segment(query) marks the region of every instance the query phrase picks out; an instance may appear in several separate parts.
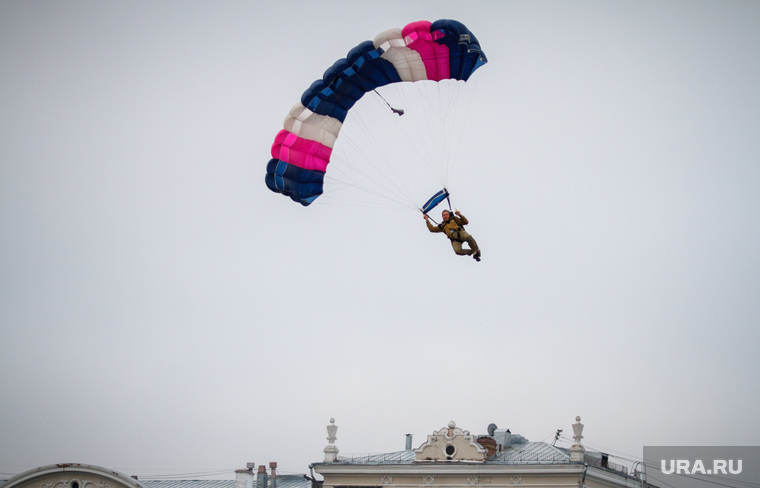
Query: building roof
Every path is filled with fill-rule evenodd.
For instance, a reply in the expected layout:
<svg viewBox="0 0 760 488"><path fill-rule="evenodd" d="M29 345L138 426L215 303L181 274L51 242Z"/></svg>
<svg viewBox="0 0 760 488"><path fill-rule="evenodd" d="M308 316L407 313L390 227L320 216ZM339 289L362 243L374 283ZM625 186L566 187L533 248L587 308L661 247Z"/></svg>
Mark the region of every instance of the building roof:
<svg viewBox="0 0 760 488"><path fill-rule="evenodd" d="M357 464L368 464L372 465L377 464L390 464L394 463L401 464L410 464L414 462L415 458L415 453L411 450L406 450L394 452L375 454L358 454L338 455L336 463Z"/></svg>
<svg viewBox="0 0 760 488"><path fill-rule="evenodd" d="M558 448L547 443L526 441L518 444L513 444L508 448L487 459L485 464L519 464L568 463L570 459L569 453L566 449ZM406 450L388 453L372 454L351 454L338 456L337 463L356 464L411 464L415 462L416 455L414 450Z"/></svg>
<svg viewBox="0 0 760 488"><path fill-rule="evenodd" d="M492 458L488 462L504 464L533 464L556 463L568 463L570 460L569 452L544 442L532 442L528 441L523 443L513 444L508 448L498 453Z"/></svg>
<svg viewBox="0 0 760 488"><path fill-rule="evenodd" d="M145 488L235 488L235 480L146 480L140 479L139 482ZM276 477L276 488L311 488L311 481L304 477L304 475L284 475L278 474ZM272 488L271 477L268 480L268 488ZM256 486L254 481L254 488Z"/></svg>
<svg viewBox="0 0 760 488"><path fill-rule="evenodd" d="M619 475L631 476L627 467L609 462L608 455L600 452L582 450L580 454L582 461L572 459L571 449L559 447L545 442L532 442L520 435L513 435L507 431L496 431L494 435L470 436L469 432L451 428L451 431L477 439L477 443L482 444L486 454L481 458L482 464L491 466L506 465L553 465L581 463ZM421 458L422 447L412 450L408 445L406 450L387 453L371 454L347 454L339 455L331 462L316 464L329 465L383 466L425 464L431 462L447 461L443 459ZM451 437L439 439L438 445L445 445ZM453 459L452 461L478 462L474 459ZM443 429L433 434L438 435L445 434L449 430Z"/></svg>
<svg viewBox="0 0 760 488"><path fill-rule="evenodd" d="M235 484L235 480L146 480L140 479L138 482L146 488L234 488Z"/></svg>

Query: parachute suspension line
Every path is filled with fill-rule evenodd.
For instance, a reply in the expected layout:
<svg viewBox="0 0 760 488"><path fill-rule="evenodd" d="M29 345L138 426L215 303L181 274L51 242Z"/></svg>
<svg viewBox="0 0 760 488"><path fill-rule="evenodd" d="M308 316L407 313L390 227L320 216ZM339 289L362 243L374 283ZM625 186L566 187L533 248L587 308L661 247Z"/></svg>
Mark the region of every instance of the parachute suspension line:
<svg viewBox="0 0 760 488"><path fill-rule="evenodd" d="M391 106L387 100L376 90L378 89L373 89L373 90L386 104L391 110L394 113L400 116L403 116L405 112L404 111L403 109L397 109Z"/></svg>
<svg viewBox="0 0 760 488"><path fill-rule="evenodd" d="M388 156L383 144L378 141L374 131L370 129L360 110L355 110L350 112L347 124L343 130L343 137L338 141L349 146L360 157L343 158L337 152L333 154L342 161L343 165L335 165L331 176L335 176L339 167L344 167L350 169L353 182L347 185L377 196L383 197L402 206L416 208L417 203L412 193L404 183L405 179L400 176L398 165L394 158ZM372 144L361 146L350 135L352 129L358 129L360 133L356 135L370 139ZM366 182L371 182L372 187L382 187L384 192L394 196L388 196L379 191L374 191L369 187L360 183L357 174L361 175ZM380 112L382 116L397 119L383 108ZM378 175L370 174L361 168L370 169L378 174ZM360 160L362 164L351 164L356 159ZM375 178L379 175L384 178ZM365 151L365 147L371 149ZM340 181L337 177L334 181Z"/></svg>
<svg viewBox="0 0 760 488"><path fill-rule="evenodd" d="M405 147L412 150L423 165L442 187L447 187L457 166L467 120L466 113L471 111L470 101L474 93L472 89L474 78L467 82L460 80L445 80L441 82L423 81L394 84L381 88L392 92L386 92L384 97L377 89L373 90L378 97L369 97L375 101L381 114L407 143ZM398 187L405 196L404 201L411 201L415 207L413 196L396 171L404 172L403 164L410 162L405 153L399 158L385 158L382 165L376 164L377 169L387 174L393 171L393 185ZM377 141L373 133L364 122L361 111L351 112L363 126L364 132L376 142L373 154L376 160L379 153L384 153L385 146ZM392 105L404 107L407 117L400 118ZM393 94L399 101L391 105L389 101L388 93ZM369 162L373 159L369 156L364 156ZM372 185L376 187L378 182L373 180ZM397 191L395 196L402 198Z"/></svg>
<svg viewBox="0 0 760 488"><path fill-rule="evenodd" d="M362 116L361 110L352 110L349 114L349 118L355 122L355 126L360 128L363 134L373 141L373 150L366 151L351 139L344 136L339 140L348 144L357 152L361 154L361 159L376 172L386 178L396 190L380 182L377 178L373 178L365 171L360 171L361 164L351 164L348 158L338 158L343 160L344 164L351 172L351 183L340 182L352 187L360 189L368 193L388 199L400 205L415 208L417 204L414 192L410 191L399 171L399 165L395 159L388 156L384 148ZM405 111L394 107L379 93L377 89L372 89L390 111L390 113L384 110L380 112L393 119L393 125L398 127L398 117L393 117L391 113L400 116L404 115ZM371 181L372 186L381 186L385 192L391 194L394 198L387 197L381 192L372 190L368 187L359 183L358 173L367 181ZM338 172L333 169L333 176ZM337 183L340 179L334 179Z"/></svg>
<svg viewBox="0 0 760 488"><path fill-rule="evenodd" d="M446 183L449 183L450 171L454 159L451 150L451 145L453 134L453 130L447 110L450 109L444 105L444 90L451 89L448 87L442 87L439 82L435 101L439 104L436 109L440 115L440 132L439 134L441 151L440 156L440 160L441 172Z"/></svg>
<svg viewBox="0 0 760 488"><path fill-rule="evenodd" d="M430 173L441 185L445 185L438 162L439 158L436 154L439 148L433 136L437 131L435 126L439 123L437 118L427 109L425 99L431 93L426 93L424 85L431 82L420 81L415 82L392 85L398 96L403 99L407 107L407 113L413 113L413 120L409 120L402 126L400 120L396 126L411 148L413 148ZM416 89L417 94L410 99ZM427 91L431 91L428 86ZM418 123L424 121L426 123Z"/></svg>
<svg viewBox="0 0 760 488"><path fill-rule="evenodd" d="M391 196L387 190L377 189L373 189L367 186L359 184L353 184L342 182L327 174L324 181L333 182L337 182L342 185L344 189L356 189L364 194L372 196L376 200L366 198L358 195L351 197L345 194L339 194L340 188L334 188L322 195L319 200L314 203L318 205L329 204L355 207L376 208L381 208L391 210L395 210L415 208L407 202Z"/></svg>
<svg viewBox="0 0 760 488"><path fill-rule="evenodd" d="M462 113L458 115L461 122L461 129L457 132L460 136L455 138L456 146L454 150L455 154L459 153L465 132L464 130L467 125L472 109L472 100L477 90L477 86L479 78L479 72L476 72L465 82L458 84L459 91L455 98L462 100L456 106L461 108Z"/></svg>
<svg viewBox="0 0 760 488"><path fill-rule="evenodd" d="M357 119L364 131L375 143L375 147L381 150L384 154L382 163L375 164L367 154L364 159L375 167L373 168L392 180L393 184L406 194L404 197L395 192L398 197L406 199L408 206L415 207L415 199L412 193L405 184L405 180L400 173L397 162L394 158L390 157L382 150L384 146L378 142L373 133L360 115L362 111L353 111L352 113ZM376 88L372 90L383 103L390 109L391 113L398 115L399 117L404 115L405 111L394 107L385 99ZM393 120L393 126L398 127L396 120ZM386 114L387 112L381 110L381 113ZM389 117L395 119L395 117Z"/></svg>
<svg viewBox="0 0 760 488"><path fill-rule="evenodd" d="M391 160L365 122L356 112L350 115L355 126L361 129L362 134L372 139L372 148L380 152L380 154L375 153L374 156L361 147L350 137L343 137L341 142L350 146L363 162L373 170L381 174L391 181L392 187L380 180L372 177L370 173L362 169L362 164L352 164L351 160L357 158L345 158L335 154L351 172L352 182L349 186L360 189L368 193L385 198L403 206L414 206L414 200L403 184L403 179L396 173L394 164L383 166L375 158L387 161ZM372 181L373 186L380 186L384 192L373 190L365 185L361 184L357 174L367 181ZM341 165L336 165L336 169L342 169ZM333 176L338 172L334 170Z"/></svg>
<svg viewBox="0 0 760 488"><path fill-rule="evenodd" d="M412 106L412 119L403 121L394 117L391 121L398 132L408 143L408 147L412 148L418 157L425 165L436 179L440 180L440 176L431 163L434 161L429 152L425 151L426 148L430 148L431 144L425 144L423 135L421 131L424 128L429 130L429 123L419 123L423 121L430 122L429 117L422 117L426 114L419 114L414 102L419 103L419 96L413 100L408 97L405 88L409 85L405 84L393 86L399 97L403 99L407 107ZM416 138L410 130L417 134ZM441 185L444 182L440 181Z"/></svg>
<svg viewBox="0 0 760 488"><path fill-rule="evenodd" d="M339 183L345 187L355 188L376 196L403 206L407 206L410 200L409 198L399 194L397 191L379 181L374 181L375 186L380 187L383 191L375 190L361 183L362 178L365 180L372 180L368 172L360 170L360 165L355 165L350 163L350 159L342 156L334 151L333 159L339 160L339 164L333 166L333 170L325 175L325 178L331 181ZM375 166L372 160L368 157L364 151L349 138L344 138L342 142L348 145L358 153L363 154L360 159L364 161L371 167ZM340 177L345 175L345 179Z"/></svg>
<svg viewBox="0 0 760 488"><path fill-rule="evenodd" d="M461 146L469 114L471 110L471 101L475 92L474 87L476 79L471 79L467 82L460 80L445 80L436 84L438 100L430 96L426 100L437 115L440 122L440 130L438 134L440 143L435 145L439 150L439 160L444 183L449 182L458 165ZM434 107L433 103L437 101L438 105Z"/></svg>
<svg viewBox="0 0 760 488"><path fill-rule="evenodd" d="M450 80L440 82L424 81L387 85L393 88L402 100L406 110L396 108L376 89L372 89L378 98L368 97L385 106L379 112L391 121L391 125L408 141L409 145L432 174L445 189L449 181L461 144L464 119L453 108L461 106L458 100L467 82ZM417 208L416 199L399 173L399 165L408 162L389 157L383 144L379 142L362 115L361 111L351 110L348 117L374 145L370 148L359 144L345 133L339 140L354 151L365 164L351 164L357 157L343 157L339 154L334 153L343 164L332 165L331 174L326 175L326 179L347 187L355 188L398 205ZM389 181L384 182L369 175L365 169L367 165ZM406 112L416 112L412 120L400 119ZM361 176L374 187L380 187L382 191L371 188L360 182ZM412 101L409 96L414 94L414 89L404 87L416 87L417 94ZM468 99L465 107L469 113L470 104ZM446 199L451 211L451 202L447 195ZM428 123L415 123L424 120Z"/></svg>
<svg viewBox="0 0 760 488"><path fill-rule="evenodd" d="M406 188L400 175L395 172L395 166L391 165L390 166L393 171L389 173L385 169L388 165L375 161L371 154L350 140L351 145L354 149L362 154L362 159L374 169L390 179L396 187L407 194L403 196L384 185L385 190L401 200L406 200L407 205L414 205L413 200L412 193ZM382 161L389 162L393 160L383 151L383 146L377 140L374 134L360 115L362 111L351 111L350 115L362 130L363 134L372 139L375 148L380 149L383 154ZM345 165L352 169L354 178L354 187L376 195L381 196L380 192L371 191L367 186L357 184L358 180L356 176L358 169L346 159L344 159ZM404 110L394 108L376 89L372 89L375 93L384 102L391 112L400 116L404 115ZM362 176L369 180L369 175L365 172L361 172ZM393 200L397 203L403 203L397 200ZM375 180L373 183L378 184Z"/></svg>
<svg viewBox="0 0 760 488"><path fill-rule="evenodd" d="M412 193L404 183L404 179L399 172L393 158L388 156L383 145L377 139L375 135L361 115L361 111L351 110L350 115L362 130L363 134L367 136L372 140L374 147L378 149L381 154L379 161L357 145L353 143L354 148L362 153L364 161L368 163L374 170L390 180L391 183L396 187L397 191L394 191L386 185L380 185L388 192L392 194L397 198L406 202L406 206L416 207L415 199ZM375 89L372 89L375 93L393 113L399 116L404 115L404 110L395 108ZM373 192L365 186L361 185L354 186L379 196L380 192ZM371 179L367 173L363 173L364 178ZM373 185L377 185L378 181L373 179ZM403 204L401 201L395 199L396 203ZM350 164L348 165L353 168L355 166ZM357 172L357 167L353 169ZM383 111L384 114L388 113Z"/></svg>
<svg viewBox="0 0 760 488"><path fill-rule="evenodd" d="M365 193L366 193L385 201L385 204L375 203L371 203L367 201L358 199L349 199L343 198L343 201L346 202L352 206L375 207L379 207L391 209L397 209L400 207L410 207L406 202L391 197L386 193L377 190L373 190L363 185L357 185L345 184L349 187L358 189ZM319 203L332 203L330 199L335 197L335 195L326 194L321 197L322 202L316 202ZM328 182L334 180L334 178L330 176L326 176L325 178Z"/></svg>
<svg viewBox="0 0 760 488"><path fill-rule="evenodd" d="M420 160L427 164L430 156L424 149L424 145L420 144L419 138L415 139L410 135L409 126L419 134L420 127L429 125L418 123L428 119L421 118L419 114L415 113L412 120L406 120L403 126L401 121L394 120L394 125L398 132L405 138L409 145L416 153ZM391 86L396 92L399 97L403 99L405 106L409 107L414 105L414 101L409 98L405 90L407 83ZM411 111L418 112L414 106Z"/></svg>
<svg viewBox="0 0 760 488"><path fill-rule="evenodd" d="M415 98L421 102L421 109L424 113L425 120L430 122L418 127L418 139L422 141L428 141L423 143L427 147L432 148L427 157L428 165L443 187L446 183L442 169L441 152L441 142L438 136L440 133L440 117L432 107L430 100L434 94L430 93L434 82L423 81L415 83L418 94Z"/></svg>
<svg viewBox="0 0 760 488"><path fill-rule="evenodd" d="M412 149L418 160L426 163L422 166L427 168L439 181L440 178L429 164L430 155L424 151L427 146L421 142L419 136L416 140L410 133L410 128L419 132L419 127L428 125L418 123L426 119L421 117L419 113L414 113L411 119L401 119L392 115L383 107L378 111L389 123L392 128L404 139L409 143L406 147ZM406 166L414 163L405 155L400 158L385 158L384 163L376 167L387 176L391 173L391 169L396 178L394 184L406 191L410 207L417 208L417 199L404 182L408 180L400 177L398 171L407 170ZM406 102L406 107L415 102L405 96L405 92L397 85L391 85L398 95ZM377 98L369 97L379 105L382 98L382 103L387 106L388 102L381 95ZM361 111L354 111L354 115L360 117L356 120L364 121L359 115ZM364 131L372 137L372 132L368 128ZM382 149L383 145L377 142L377 148ZM420 111L413 109L410 113Z"/></svg>
<svg viewBox="0 0 760 488"><path fill-rule="evenodd" d="M458 115L456 110L459 106L459 98L463 82L456 80L444 80L436 84L436 97L429 97L428 100L439 121L438 143L441 172L445 182L449 182L458 159L457 143L461 140L464 122ZM433 102L438 104L433 106Z"/></svg>
<svg viewBox="0 0 760 488"><path fill-rule="evenodd" d="M450 89L447 82L422 82L417 84L420 94L418 98L421 102L427 118L431 123L422 128L426 132L420 135L428 141L428 146L433 149L430 155L430 164L443 186L447 185L449 181L449 170L451 161L450 146L450 141L452 137L453 128L447 116L450 108L443 102L449 100L446 91Z"/></svg>
<svg viewBox="0 0 760 488"><path fill-rule="evenodd" d="M447 179L452 176L459 161L459 153L460 145L466 124L466 117L462 117L459 111L462 104L461 97L466 85L465 81L456 81L448 83L442 89L440 95L441 110L443 121L442 126L445 133L445 147L447 162L445 169ZM444 89L450 91L450 93L444 93Z"/></svg>
<svg viewBox="0 0 760 488"><path fill-rule="evenodd" d="M375 165L376 169L386 177L403 193L408 205L412 207L416 207L416 199L413 192L408 187L407 183L407 178L404 171L404 166L410 162L388 155L383 144L377 140L374 133L362 118L359 112L357 112L358 118L365 132L373 139L375 147L381 151L382 155L381 162ZM381 116L386 119L390 119L390 125L398 130L400 122L398 118L393 116L385 110L380 110Z"/></svg>
<svg viewBox="0 0 760 488"><path fill-rule="evenodd" d="M447 84L445 88L453 91L452 95L446 96L439 88L439 101L442 105L446 104L445 108L442 108L442 127L445 132L444 140L445 142L445 153L446 161L444 169L446 180L448 181L458 159L458 149L462 131L461 124L464 122L458 117L456 113L452 113L453 108L458 105L453 104L459 97L461 93L461 82L455 82Z"/></svg>

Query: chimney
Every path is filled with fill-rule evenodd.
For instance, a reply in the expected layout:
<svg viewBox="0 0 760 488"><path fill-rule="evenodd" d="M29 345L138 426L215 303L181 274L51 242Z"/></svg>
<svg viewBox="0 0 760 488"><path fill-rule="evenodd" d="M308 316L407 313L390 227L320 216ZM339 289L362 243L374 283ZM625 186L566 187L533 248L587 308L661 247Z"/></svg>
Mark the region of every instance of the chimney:
<svg viewBox="0 0 760 488"><path fill-rule="evenodd" d="M499 451L504 451L510 447L512 434L510 429L495 429L493 436L497 443Z"/></svg>
<svg viewBox="0 0 760 488"><path fill-rule="evenodd" d="M405 450L407 451L411 451L412 449L412 434L406 434L406 439Z"/></svg>
<svg viewBox="0 0 760 488"><path fill-rule="evenodd" d="M276 488L277 484L277 479L276 481L277 476L276 474L277 462L271 462L270 461L269 466L271 470L271 484L270 488Z"/></svg>
<svg viewBox="0 0 760 488"><path fill-rule="evenodd" d="M252 463L247 463L247 469L240 469L235 471L236 476L234 488L254 488L254 478L253 469L255 465Z"/></svg>
<svg viewBox="0 0 760 488"><path fill-rule="evenodd" d="M267 471L265 465L259 465L256 480L256 488L268 488L268 476Z"/></svg>

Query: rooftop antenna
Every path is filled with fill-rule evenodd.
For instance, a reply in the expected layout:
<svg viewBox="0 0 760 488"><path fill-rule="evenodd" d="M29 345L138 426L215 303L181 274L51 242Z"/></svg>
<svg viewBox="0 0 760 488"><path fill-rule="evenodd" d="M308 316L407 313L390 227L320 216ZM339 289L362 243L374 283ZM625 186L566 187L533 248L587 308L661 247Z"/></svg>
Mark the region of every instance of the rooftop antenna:
<svg viewBox="0 0 760 488"><path fill-rule="evenodd" d="M552 444L552 446L554 446L559 438L561 434L564 431L561 429L557 429L554 440Z"/></svg>

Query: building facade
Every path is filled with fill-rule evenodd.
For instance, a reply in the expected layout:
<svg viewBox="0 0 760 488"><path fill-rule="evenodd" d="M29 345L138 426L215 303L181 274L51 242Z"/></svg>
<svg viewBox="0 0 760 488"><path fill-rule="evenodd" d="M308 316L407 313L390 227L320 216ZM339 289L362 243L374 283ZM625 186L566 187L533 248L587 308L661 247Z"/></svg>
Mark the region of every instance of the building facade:
<svg viewBox="0 0 760 488"><path fill-rule="evenodd" d="M324 461L313 465L313 469L323 477L322 488L495 488L518 487L550 488L571 487L594 488L650 488L641 473L630 473L626 466L609 463L609 456L599 452L587 452L581 442L583 426L577 416L573 429L573 445L569 448L560 448L544 442L531 442L519 435L514 435L508 430L501 430L492 424L485 435L472 435L469 431L461 429L453 422L427 436L427 440L414 450L411 446L411 438L407 436L406 450L383 454L356 456L341 456L335 442L337 428L332 419L328 431L328 444L324 450Z"/></svg>

